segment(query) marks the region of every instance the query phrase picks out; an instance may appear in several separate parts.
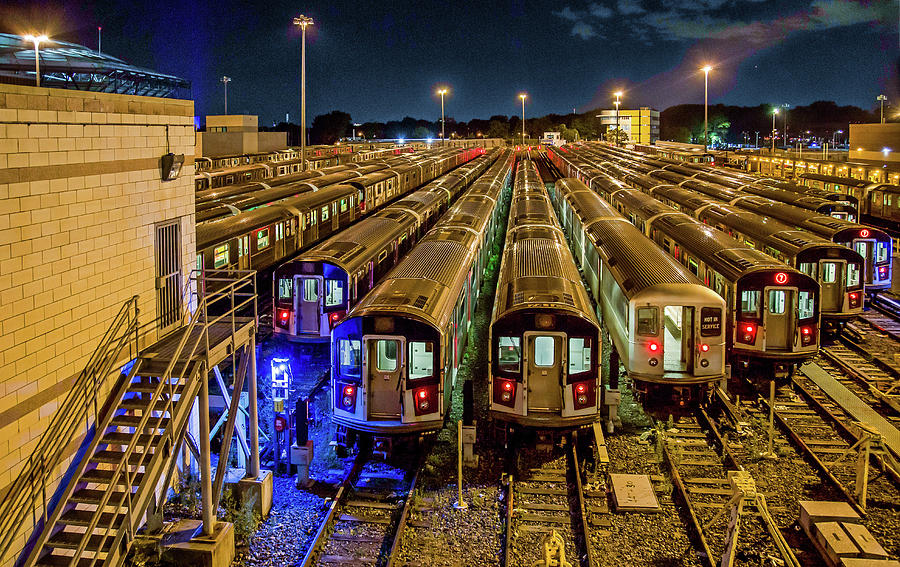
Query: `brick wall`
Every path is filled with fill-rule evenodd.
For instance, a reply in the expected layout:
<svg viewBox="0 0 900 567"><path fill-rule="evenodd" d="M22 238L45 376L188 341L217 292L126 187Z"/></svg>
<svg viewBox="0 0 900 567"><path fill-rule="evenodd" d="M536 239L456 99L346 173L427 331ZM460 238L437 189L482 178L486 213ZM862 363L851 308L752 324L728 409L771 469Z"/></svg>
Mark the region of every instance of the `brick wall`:
<svg viewBox="0 0 900 567"><path fill-rule="evenodd" d="M138 294L141 324L156 319L155 265L155 223L178 219L181 227L183 273L187 276L195 261L193 166L194 137L192 101L73 91L0 84L0 496L4 493L35 446L70 387L124 301ZM159 158L168 151L185 154L185 165L178 180L161 183Z"/></svg>

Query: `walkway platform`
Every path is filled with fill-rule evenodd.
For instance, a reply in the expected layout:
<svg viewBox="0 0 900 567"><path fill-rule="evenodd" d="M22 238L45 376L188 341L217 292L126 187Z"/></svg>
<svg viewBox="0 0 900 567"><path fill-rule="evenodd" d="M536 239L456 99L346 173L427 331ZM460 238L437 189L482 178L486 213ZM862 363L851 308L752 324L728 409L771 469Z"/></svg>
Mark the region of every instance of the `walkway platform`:
<svg viewBox="0 0 900 567"><path fill-rule="evenodd" d="M220 363L240 346L249 344L251 336L255 331L255 320L251 317L234 317L234 327L231 320L210 324L208 331L208 353L206 341L200 336L204 329L199 325L193 329L174 369L181 369L191 354L194 344L199 340L199 344L191 357L193 361L207 360L209 369ZM143 373L163 372L171 360L188 328L184 327L169 334L159 341L141 352L140 358L143 359L141 369Z"/></svg>
<svg viewBox="0 0 900 567"><path fill-rule="evenodd" d="M869 424L881 434L882 440L895 456L900 456L900 431L866 403L861 400L853 393L818 365L814 363L808 363L800 366L800 371L812 380L838 405L850 414L855 420Z"/></svg>

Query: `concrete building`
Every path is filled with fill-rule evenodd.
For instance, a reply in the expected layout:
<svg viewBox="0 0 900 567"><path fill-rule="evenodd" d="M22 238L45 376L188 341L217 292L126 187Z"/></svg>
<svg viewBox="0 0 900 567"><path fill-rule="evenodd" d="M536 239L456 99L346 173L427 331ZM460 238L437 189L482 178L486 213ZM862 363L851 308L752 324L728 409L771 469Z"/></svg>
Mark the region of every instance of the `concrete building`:
<svg viewBox="0 0 900 567"><path fill-rule="evenodd" d="M900 123L855 124L849 124L849 161L856 162L897 164L900 160Z"/></svg>
<svg viewBox="0 0 900 567"><path fill-rule="evenodd" d="M287 148L287 132L258 132L258 117L253 115L215 115L206 117L206 132L198 132L195 156L215 157L261 153L274 151Z"/></svg>
<svg viewBox="0 0 900 567"><path fill-rule="evenodd" d="M193 162L194 144L194 101L0 84L0 381L0 501L36 445L120 308L131 296L137 296L141 324L154 322L161 314L168 293L179 293L195 261ZM162 181L161 158L167 154L184 154L184 165L177 179ZM73 460L78 442L70 444L52 478L57 481ZM21 550L30 527L25 525L10 551ZM159 330L151 325L141 346L155 342ZM12 564L9 553L0 564Z"/></svg>
<svg viewBox="0 0 900 567"><path fill-rule="evenodd" d="M618 124L620 129L628 135L628 143L651 144L659 139L660 112L648 107L642 107L636 110L622 109L618 110ZM601 125L606 126L607 130L616 128L616 109L602 110L602 111L597 117L601 119Z"/></svg>

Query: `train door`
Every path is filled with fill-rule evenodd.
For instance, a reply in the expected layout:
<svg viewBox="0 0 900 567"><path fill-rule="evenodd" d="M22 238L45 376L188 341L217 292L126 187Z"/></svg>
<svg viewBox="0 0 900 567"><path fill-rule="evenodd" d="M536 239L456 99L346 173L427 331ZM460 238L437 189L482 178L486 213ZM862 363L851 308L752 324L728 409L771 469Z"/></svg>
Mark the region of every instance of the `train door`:
<svg viewBox="0 0 900 567"><path fill-rule="evenodd" d="M765 349L775 349L792 350L795 328L794 311L796 289L777 287L779 288L765 288L763 312L763 327L765 331Z"/></svg>
<svg viewBox="0 0 900 567"><path fill-rule="evenodd" d="M294 280L294 291L295 313L297 313L297 333L311 333L320 334L320 315L323 311L322 302L323 276L295 275Z"/></svg>
<svg viewBox="0 0 900 567"><path fill-rule="evenodd" d="M538 411L560 412L562 405L562 387L564 382L563 369L566 365L564 349L566 338L565 333L524 332L524 338L526 346L524 384L527 390L527 412Z"/></svg>
<svg viewBox="0 0 900 567"><path fill-rule="evenodd" d="M238 261L238 269L243 270L250 270L250 249L249 236L246 235L238 238L238 242L239 246L238 247L239 254Z"/></svg>
<svg viewBox="0 0 900 567"><path fill-rule="evenodd" d="M405 341L404 337L392 336L372 335L363 337L366 354L364 361L364 373L368 394L368 418L401 419L403 389L402 385L403 367L403 357L405 350Z"/></svg>
<svg viewBox="0 0 900 567"><path fill-rule="evenodd" d="M664 356L663 371L686 372L692 370L693 355L692 357L694 311L694 307L669 305L664 307Z"/></svg>
<svg viewBox="0 0 900 567"><path fill-rule="evenodd" d="M862 256L865 262L865 284L868 285L872 284L874 280L875 262L875 256L874 252L875 242L873 239L854 239L853 244L853 249Z"/></svg>
<svg viewBox="0 0 900 567"><path fill-rule="evenodd" d="M819 262L819 275L821 312L833 312L842 310L845 285L846 260L823 260Z"/></svg>

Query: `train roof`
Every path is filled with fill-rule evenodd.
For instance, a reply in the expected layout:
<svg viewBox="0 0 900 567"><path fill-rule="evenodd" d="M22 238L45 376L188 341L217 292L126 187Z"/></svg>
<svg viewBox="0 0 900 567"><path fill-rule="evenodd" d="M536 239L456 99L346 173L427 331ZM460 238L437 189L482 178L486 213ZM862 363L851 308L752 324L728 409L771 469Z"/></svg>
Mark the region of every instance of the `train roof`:
<svg viewBox="0 0 900 567"><path fill-rule="evenodd" d="M370 259L370 252L383 248L395 239L397 231L414 224L414 219L411 214L393 211L386 214L378 213L350 227L303 253L302 261L326 261L340 267L348 274L353 274L364 266Z"/></svg>
<svg viewBox="0 0 900 567"><path fill-rule="evenodd" d="M868 181L859 179L813 173L800 173L797 177L801 179L809 179L838 184L850 187L865 187L872 183Z"/></svg>

